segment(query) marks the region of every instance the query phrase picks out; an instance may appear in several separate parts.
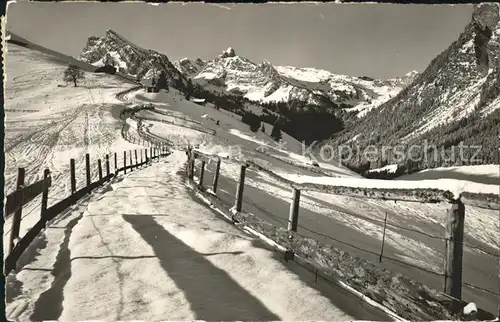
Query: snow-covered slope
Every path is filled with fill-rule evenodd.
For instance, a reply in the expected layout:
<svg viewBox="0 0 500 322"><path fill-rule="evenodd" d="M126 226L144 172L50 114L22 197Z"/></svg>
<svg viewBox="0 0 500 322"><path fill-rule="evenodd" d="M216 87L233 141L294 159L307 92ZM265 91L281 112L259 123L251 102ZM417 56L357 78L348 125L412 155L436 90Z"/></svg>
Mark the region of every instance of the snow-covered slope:
<svg viewBox="0 0 500 322"><path fill-rule="evenodd" d="M83 61L77 59L73 57L57 52L45 47L35 44L20 36L8 30L7 32L6 41L11 44L13 44L34 50L38 52L46 54L45 58L49 61L56 63L76 66L81 69L85 71L95 71L96 67Z"/></svg>
<svg viewBox="0 0 500 322"><path fill-rule="evenodd" d="M101 38L93 36L88 38L87 43L79 57L80 60L87 62L97 67L101 67L105 65L111 65L117 68L118 72L126 74L139 80L143 78L147 74L164 70L170 80L179 80L185 83L185 77L179 71L170 61L167 56L152 50L147 50L139 47L112 30L107 30L105 36Z"/></svg>
<svg viewBox="0 0 500 322"><path fill-rule="evenodd" d="M422 74L418 76L414 82L403 90L394 98L385 103L336 139L336 143L343 144L356 136L356 143L362 147L371 144L389 145L393 146L398 143L410 144L421 144L425 138L430 145L446 149L449 156L449 149L463 141L466 146L482 146L482 162L498 163L497 151L492 148L498 140L500 111L500 25L499 4L493 3L476 5L471 21L455 42L433 60ZM439 160L436 166L441 165Z"/></svg>
<svg viewBox="0 0 500 322"><path fill-rule="evenodd" d="M20 166L25 168L26 184L31 184L43 177L43 170L48 167L51 171L52 183L50 190L49 207L70 195L69 174L71 157L76 160L77 189L84 187L85 167L84 157L87 152L91 155L93 166L98 158L104 158L105 153L120 152L136 147L121 138L121 121L118 116L122 107L114 95L135 85L118 77L85 72L85 79L80 81L77 88L62 81L63 72L67 66L58 57L13 44L8 43L6 57L4 157L5 161L4 176L5 180L4 193L8 194L15 189L17 170ZM34 203L28 204L23 214L21 229L21 236L39 220L39 199L35 199ZM4 238L10 234L10 220L5 220ZM95 182L97 171L92 170L92 178Z"/></svg>
<svg viewBox="0 0 500 322"><path fill-rule="evenodd" d="M385 81L341 75L337 75L327 71L311 68L300 68L289 66L274 66L269 62L265 61L261 64L257 64L235 53L234 49L229 48L213 60L207 62L205 68L195 76L195 80L204 87L220 92L240 94L252 101L265 103L288 102L291 108L298 109L307 105L337 108L347 108L348 110L361 112L377 106L394 96L407 84L412 81L415 74L411 73L397 81Z"/></svg>
<svg viewBox="0 0 500 322"><path fill-rule="evenodd" d="M397 178L397 180L406 180L410 181L415 180L419 180L440 179L444 178L460 180L466 180L471 182L487 184L500 185L500 165L473 165L471 166L445 167L424 170L409 175L405 175ZM499 193L500 189L496 189L495 194Z"/></svg>

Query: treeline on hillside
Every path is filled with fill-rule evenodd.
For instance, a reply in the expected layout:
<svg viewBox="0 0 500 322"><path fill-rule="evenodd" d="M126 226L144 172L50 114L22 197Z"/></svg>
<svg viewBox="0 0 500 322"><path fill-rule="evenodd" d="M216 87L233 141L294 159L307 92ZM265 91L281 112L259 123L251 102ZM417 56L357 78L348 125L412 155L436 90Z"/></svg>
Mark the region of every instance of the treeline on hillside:
<svg viewBox="0 0 500 322"><path fill-rule="evenodd" d="M261 123L262 116L253 113L248 110L242 117L242 122L249 125L251 131L256 132L260 129L262 133L267 133L264 124ZM269 134L275 141L279 142L282 138L282 130L281 132L282 125L280 121L275 121L273 126Z"/></svg>
<svg viewBox="0 0 500 322"><path fill-rule="evenodd" d="M482 117L478 110L460 120L438 126L403 145L393 140L379 137L367 137L357 138L354 144L346 144L346 146L351 147L352 157L348 159L348 153L346 148L343 156L338 154L334 157L341 158L344 165L357 172L366 175L367 170L383 167L388 164L399 164L398 174L411 173L425 169L440 167L485 164L500 164L498 136L500 132L500 110L497 109L486 117ZM378 157L368 156L362 152L368 145L373 145L379 153ZM385 175L382 174L371 173L372 177ZM336 145L334 152L342 151ZM382 155L383 147L385 147L385 154ZM385 174L390 177L394 174Z"/></svg>
<svg viewBox="0 0 500 322"><path fill-rule="evenodd" d="M286 133L298 140L309 144L315 141L320 141L328 139L335 133L340 131L344 128L343 117L344 112L334 110L323 107L313 106L301 106L294 102L289 103L285 102L274 102L270 103L263 103L259 104L264 108L264 114L261 118L266 122L273 124L280 119L280 128ZM338 117L335 112L340 115Z"/></svg>

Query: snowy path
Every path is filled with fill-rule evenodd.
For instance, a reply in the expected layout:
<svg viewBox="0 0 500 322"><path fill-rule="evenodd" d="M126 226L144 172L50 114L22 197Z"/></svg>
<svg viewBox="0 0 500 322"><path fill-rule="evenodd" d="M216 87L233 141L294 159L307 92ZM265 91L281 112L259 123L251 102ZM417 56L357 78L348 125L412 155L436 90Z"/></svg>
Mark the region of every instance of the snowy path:
<svg viewBox="0 0 500 322"><path fill-rule="evenodd" d="M37 300L30 317L21 315L18 319L55 320L193 320L348 320L358 319L341 310L317 290L309 286L277 259L274 252L258 246L260 243L218 217L210 210L192 199L179 172L185 161L184 152L175 152L168 158L145 169L133 172L89 203L83 214L66 237L69 241L68 248L60 258L66 258L65 267L52 285L55 290L46 291ZM46 310L46 305L62 308L58 310ZM380 319L373 316L360 317L367 319ZM359 300L354 298L354 306L359 305ZM60 298L63 303L53 303Z"/></svg>

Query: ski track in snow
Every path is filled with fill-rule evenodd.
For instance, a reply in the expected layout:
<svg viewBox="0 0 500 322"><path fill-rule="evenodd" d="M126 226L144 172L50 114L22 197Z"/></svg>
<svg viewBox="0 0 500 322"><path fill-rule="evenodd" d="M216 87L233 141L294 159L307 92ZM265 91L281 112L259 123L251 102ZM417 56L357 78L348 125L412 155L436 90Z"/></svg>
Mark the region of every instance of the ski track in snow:
<svg viewBox="0 0 500 322"><path fill-rule="evenodd" d="M115 98L116 94L131 87L131 84L121 83L108 76L86 73L86 79L80 83L79 87L58 87L64 66L46 62L46 55L15 46L8 46L9 63L7 67L6 98L5 103L7 108L13 104L20 107L39 108L37 113L6 113L5 122L5 177L4 194L14 191L17 178L17 167L25 167L25 184L29 185L41 179L45 168L51 169L52 185L49 191L49 207L70 195L69 158L75 158L76 166L77 190L85 185L85 168L84 157L87 152L91 157L91 175L93 182L98 177L96 159L103 158L106 153L119 152L137 147L123 140L120 133L121 122L112 116L112 109L120 102ZM24 207L20 235L23 236L39 219L40 196ZM7 219L4 224L4 247L8 246L8 239L11 228L11 220ZM106 88L103 94L101 87Z"/></svg>

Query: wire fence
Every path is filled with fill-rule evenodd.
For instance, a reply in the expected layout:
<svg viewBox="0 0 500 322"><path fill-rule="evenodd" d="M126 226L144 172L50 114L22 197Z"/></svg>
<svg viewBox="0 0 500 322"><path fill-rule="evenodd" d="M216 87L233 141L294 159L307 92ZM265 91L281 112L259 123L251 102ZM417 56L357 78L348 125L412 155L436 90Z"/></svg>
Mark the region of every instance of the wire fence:
<svg viewBox="0 0 500 322"><path fill-rule="evenodd" d="M325 222L324 217L330 218L330 225L343 225L338 215L376 225L377 230L383 232L382 240L379 240L380 249L376 252L376 245L368 248L362 243L356 243L356 238L348 239L341 239L328 232L330 228L326 227L320 231L311 227L315 219L306 220L304 215L298 222L296 234L304 238L312 238L331 246L352 250L359 254L367 254L361 257L369 258L372 262L374 258L383 264L387 262L389 269L398 266L407 267L404 271L415 269L419 271L440 278L431 287L443 290L445 277L444 262L446 242L452 240L444 236L444 224L435 223L434 231L443 231L442 235L427 232L412 226L406 226L400 222L392 222L390 213L386 213L384 219L369 216L355 212L349 212L338 209L320 212L313 210L320 208L326 209L329 207L322 201L316 200L304 191L304 196L300 201L300 212L309 211ZM243 194L242 211L251 213L267 222L271 221L276 226L286 228L291 222L288 215L290 203L258 187L258 184L249 185L247 182L244 189L248 189ZM398 253L394 251L384 253L384 247L391 247L391 235L397 233L407 244L414 243L415 248L421 243L428 245L437 256L433 265L424 262L431 260L422 258L422 254L418 252L411 254L407 252ZM465 280L461 282L462 286L482 292L500 300L499 288L491 289L492 282L498 281L498 277L484 274L480 278L480 283L475 283ZM463 247L477 252L481 256L485 256L498 262L500 258L500 253L479 245L462 242ZM227 203L231 203L236 194L237 184L233 178L224 178L233 184L226 183L226 187L220 187L231 191L225 191L233 194L233 198L223 197L220 191L215 195ZM195 174L199 180L202 161L195 158ZM212 186L212 180L203 179L203 186ZM319 277L330 283L336 284L323 277ZM267 195L261 198L256 192ZM416 264L417 262L428 264L424 266ZM317 271L309 270L317 275ZM465 275L469 272L464 270Z"/></svg>

